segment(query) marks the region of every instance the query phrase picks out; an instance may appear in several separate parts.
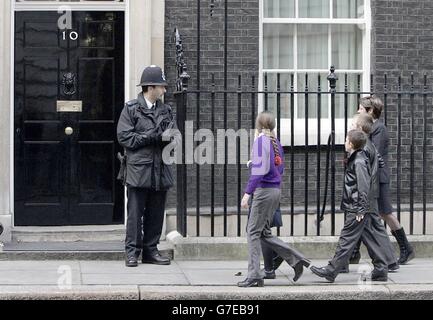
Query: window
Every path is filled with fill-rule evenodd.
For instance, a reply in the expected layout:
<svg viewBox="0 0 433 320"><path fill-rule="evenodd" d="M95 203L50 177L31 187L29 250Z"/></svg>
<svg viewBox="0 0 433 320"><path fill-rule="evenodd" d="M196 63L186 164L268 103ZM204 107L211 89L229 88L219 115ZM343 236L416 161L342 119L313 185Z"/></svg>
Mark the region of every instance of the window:
<svg viewBox="0 0 433 320"><path fill-rule="evenodd" d="M319 74L321 78L321 91L329 91L327 78L330 66L334 65L338 76L337 91L344 91L345 75L347 73L348 91L357 91L359 86L362 91L369 91L370 49L370 0L261 0L260 85L263 90L266 86L269 91L277 91L277 74L280 74L280 91L290 91L292 75L294 80L294 91L304 91L307 83L309 91L317 91ZM295 145L305 145L305 119L306 115L305 96L298 93L295 97L294 117L295 121ZM290 95L281 93L281 138L283 145L290 145ZM330 94L323 94L321 98L321 142L326 143L331 126ZM317 95L310 94L308 107L309 145L317 144ZM344 144L344 96L336 95L336 143ZM348 104L348 118L357 110L357 95L349 95ZM268 94L268 109L276 112L276 94ZM263 100L260 108L264 108Z"/></svg>

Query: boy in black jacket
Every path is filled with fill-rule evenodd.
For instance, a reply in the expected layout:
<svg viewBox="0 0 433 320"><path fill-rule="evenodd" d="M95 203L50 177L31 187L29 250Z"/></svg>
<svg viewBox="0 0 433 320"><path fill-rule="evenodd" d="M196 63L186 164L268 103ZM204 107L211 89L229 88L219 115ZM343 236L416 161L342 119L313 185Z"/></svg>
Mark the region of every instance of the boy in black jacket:
<svg viewBox="0 0 433 320"><path fill-rule="evenodd" d="M345 146L349 155L344 180L343 195L341 209L346 212L346 219L339 240L335 255L326 267L310 267L313 273L328 280L332 283L343 267L347 265L358 240L361 239L366 246L369 254L373 261L374 269L371 275L371 281L387 281L387 277L388 271L385 252L377 240L377 232L373 226L378 223L379 217L376 210L374 191L372 187L371 170L370 162L363 150L368 138L362 131L356 130L351 130L348 134Z"/></svg>
<svg viewBox="0 0 433 320"><path fill-rule="evenodd" d="M360 98L358 114L368 114L372 116L374 122L370 138L384 161L385 165L384 167L379 169L379 197L378 202L380 215L390 228L397 241L400 248L400 257L398 261L399 264L404 265L416 256L414 250L407 238L405 232L399 221L393 214L393 210L390 199L390 169L388 165L388 158L389 138L388 131L385 125L380 119L384 106L381 100L376 96ZM353 259L354 264L359 261L360 254L358 254L358 259Z"/></svg>

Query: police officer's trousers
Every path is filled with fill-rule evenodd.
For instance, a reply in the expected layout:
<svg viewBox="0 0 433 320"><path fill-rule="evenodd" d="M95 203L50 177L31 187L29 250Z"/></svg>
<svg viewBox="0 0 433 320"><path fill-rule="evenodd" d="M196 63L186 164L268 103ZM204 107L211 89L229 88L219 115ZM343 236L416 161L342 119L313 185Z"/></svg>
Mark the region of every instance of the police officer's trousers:
<svg viewBox="0 0 433 320"><path fill-rule="evenodd" d="M366 246L369 254L373 261L373 264L376 270L382 272L387 272L386 248L381 246L380 235L380 231L375 227L380 221L379 216L375 213L369 213L365 214L364 219L359 222L356 219L356 214L352 212L347 212L344 227L341 232L341 233L335 255L328 265L328 269L336 275L337 275L342 268L347 265L354 249L357 243L360 239Z"/></svg>
<svg viewBox="0 0 433 320"><path fill-rule="evenodd" d="M157 245L161 236L164 217L166 199L167 191L157 191L150 189L128 187L128 200L127 207L128 211L125 246L126 254L130 256L138 255L141 250L146 254L151 255L157 252Z"/></svg>

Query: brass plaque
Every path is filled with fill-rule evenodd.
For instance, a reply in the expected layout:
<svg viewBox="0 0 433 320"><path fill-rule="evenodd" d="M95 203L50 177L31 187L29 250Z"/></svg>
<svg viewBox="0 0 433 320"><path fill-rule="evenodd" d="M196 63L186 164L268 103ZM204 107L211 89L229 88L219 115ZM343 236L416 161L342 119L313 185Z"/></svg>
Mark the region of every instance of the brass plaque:
<svg viewBox="0 0 433 320"><path fill-rule="evenodd" d="M82 101L57 101L57 112L76 112L78 113L82 112Z"/></svg>

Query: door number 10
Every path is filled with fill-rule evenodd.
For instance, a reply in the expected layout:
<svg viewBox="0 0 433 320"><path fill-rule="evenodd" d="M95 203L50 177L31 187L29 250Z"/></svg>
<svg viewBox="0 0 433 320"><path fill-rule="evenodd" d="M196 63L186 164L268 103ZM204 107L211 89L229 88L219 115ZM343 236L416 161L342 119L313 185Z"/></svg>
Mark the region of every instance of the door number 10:
<svg viewBox="0 0 433 320"><path fill-rule="evenodd" d="M76 41L79 37L78 33L75 31L73 31L69 33L69 37L72 41ZM62 36L63 34L63 40L66 41L67 35L67 31L63 31Z"/></svg>

